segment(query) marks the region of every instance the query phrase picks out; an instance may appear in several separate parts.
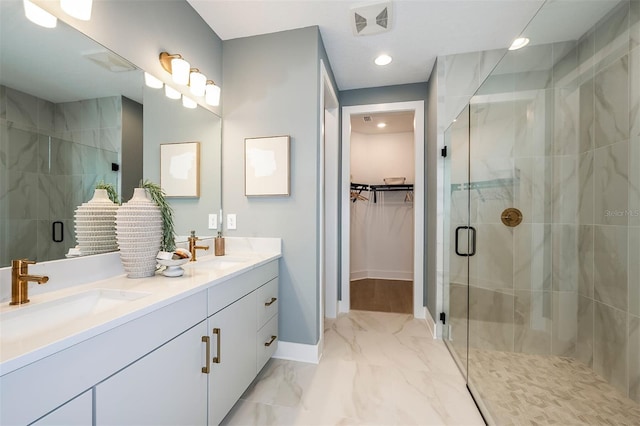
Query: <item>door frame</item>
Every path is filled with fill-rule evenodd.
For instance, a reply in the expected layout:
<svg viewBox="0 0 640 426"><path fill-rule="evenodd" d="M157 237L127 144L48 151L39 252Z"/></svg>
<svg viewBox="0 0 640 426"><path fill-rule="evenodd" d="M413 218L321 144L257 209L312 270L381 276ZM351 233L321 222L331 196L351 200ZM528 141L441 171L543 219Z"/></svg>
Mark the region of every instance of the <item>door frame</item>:
<svg viewBox="0 0 640 426"><path fill-rule="evenodd" d="M425 147L424 130L424 101L413 101L373 104L342 107L342 151L341 155L342 169L341 202L341 269L340 273L341 291L338 295L339 299L339 312L349 312L350 308L350 192L350 181L351 115L369 113L414 111L414 152L415 172L414 195L414 236L413 287L413 314L415 318L426 318L426 308L423 304L425 281L424 267L425 263L424 248L424 232L425 220L424 197L424 180L425 176L424 157Z"/></svg>

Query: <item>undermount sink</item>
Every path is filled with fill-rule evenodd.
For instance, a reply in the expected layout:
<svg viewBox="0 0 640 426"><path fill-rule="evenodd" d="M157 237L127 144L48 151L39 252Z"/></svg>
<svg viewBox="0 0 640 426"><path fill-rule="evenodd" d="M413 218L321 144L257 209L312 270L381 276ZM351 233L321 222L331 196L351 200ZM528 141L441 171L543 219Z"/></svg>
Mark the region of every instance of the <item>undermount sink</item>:
<svg viewBox="0 0 640 426"><path fill-rule="evenodd" d="M215 269L227 269L247 262L251 259L240 257L228 257L216 257L212 259L208 260L201 265L211 267Z"/></svg>
<svg viewBox="0 0 640 426"><path fill-rule="evenodd" d="M149 295L151 293L105 289L94 289L47 302L37 303L30 302L30 304L0 314L0 341L4 343L27 338L34 335L50 331L98 313L105 312Z"/></svg>

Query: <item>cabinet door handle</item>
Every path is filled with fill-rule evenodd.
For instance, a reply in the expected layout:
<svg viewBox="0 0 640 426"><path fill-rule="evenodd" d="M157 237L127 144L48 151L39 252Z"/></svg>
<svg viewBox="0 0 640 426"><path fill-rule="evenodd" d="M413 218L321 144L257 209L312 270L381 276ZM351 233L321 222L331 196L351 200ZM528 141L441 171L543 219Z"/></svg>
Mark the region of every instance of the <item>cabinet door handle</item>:
<svg viewBox="0 0 640 426"><path fill-rule="evenodd" d="M277 302L277 298L276 297L272 297L270 301L269 302L265 302L265 307L271 306L276 300Z"/></svg>
<svg viewBox="0 0 640 426"><path fill-rule="evenodd" d="M209 374L210 370L210 366L209 362L210 356L210 337L208 336L202 336L202 342L206 343L206 364L202 369L202 373Z"/></svg>
<svg viewBox="0 0 640 426"><path fill-rule="evenodd" d="M265 347L269 347L277 338L277 336L273 335L272 334L270 341L265 343L264 344Z"/></svg>
<svg viewBox="0 0 640 426"><path fill-rule="evenodd" d="M212 362L215 363L221 363L221 329L219 328L213 328L213 334L217 334L217 356L212 358Z"/></svg>

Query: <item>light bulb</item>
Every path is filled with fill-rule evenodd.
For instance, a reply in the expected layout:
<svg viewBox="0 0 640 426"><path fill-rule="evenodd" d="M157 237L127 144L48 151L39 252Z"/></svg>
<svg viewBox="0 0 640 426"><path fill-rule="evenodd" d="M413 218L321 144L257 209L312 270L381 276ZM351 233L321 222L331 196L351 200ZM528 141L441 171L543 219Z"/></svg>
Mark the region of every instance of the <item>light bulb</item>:
<svg viewBox="0 0 640 426"><path fill-rule="evenodd" d="M92 6L92 0L60 0L60 6L66 13L75 18L86 21L90 20L91 16Z"/></svg>
<svg viewBox="0 0 640 426"><path fill-rule="evenodd" d="M216 85L212 80L207 81L205 96L205 102L209 105L214 106L218 106L220 102L220 97L221 91L220 87Z"/></svg>
<svg viewBox="0 0 640 426"><path fill-rule="evenodd" d="M57 23L57 18L38 6L37 6L28 0L23 0L25 15L29 20L38 25L47 28L52 28L56 27Z"/></svg>
<svg viewBox="0 0 640 426"><path fill-rule="evenodd" d="M171 72L173 81L177 84L182 85L188 85L189 81L190 64L185 60L179 57L171 58Z"/></svg>
<svg viewBox="0 0 640 426"><path fill-rule="evenodd" d="M530 41L528 38L524 37L520 37L520 38L515 39L511 45L508 50L517 50L524 47L528 45Z"/></svg>
<svg viewBox="0 0 640 426"><path fill-rule="evenodd" d="M201 73L196 69L192 69L190 73L189 85L191 93L195 96L204 96L205 92L205 87L207 79L205 75Z"/></svg>
<svg viewBox="0 0 640 426"><path fill-rule="evenodd" d="M375 59L375 64L381 66L387 65L392 62L392 58L388 55L384 54L382 54Z"/></svg>
<svg viewBox="0 0 640 426"><path fill-rule="evenodd" d="M158 89L163 87L163 82L149 73L146 72L144 73L145 83L148 87Z"/></svg>
<svg viewBox="0 0 640 426"><path fill-rule="evenodd" d="M165 96L171 99L179 99L181 96L180 92L167 85L165 85Z"/></svg>
<svg viewBox="0 0 640 426"><path fill-rule="evenodd" d="M197 103L193 100L192 99L185 96L182 96L182 103L184 107L188 108L193 109L197 107Z"/></svg>

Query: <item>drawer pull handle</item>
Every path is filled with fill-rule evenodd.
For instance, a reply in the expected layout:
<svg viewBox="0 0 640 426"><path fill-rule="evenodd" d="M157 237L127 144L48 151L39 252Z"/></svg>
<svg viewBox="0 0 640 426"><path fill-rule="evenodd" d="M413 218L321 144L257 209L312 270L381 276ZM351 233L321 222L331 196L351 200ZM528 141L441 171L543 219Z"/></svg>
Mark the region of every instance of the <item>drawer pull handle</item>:
<svg viewBox="0 0 640 426"><path fill-rule="evenodd" d="M202 336L202 342L206 343L206 364L202 369L202 373L209 374L210 370L209 362L210 354L210 337L208 336Z"/></svg>
<svg viewBox="0 0 640 426"><path fill-rule="evenodd" d="M265 302L265 307L269 307L270 306L275 302L277 301L277 298L276 297L272 297L270 301L269 302Z"/></svg>
<svg viewBox="0 0 640 426"><path fill-rule="evenodd" d="M214 328L212 333L217 335L217 356L212 358L212 362L215 363L221 363L221 329L219 328Z"/></svg>
<svg viewBox="0 0 640 426"><path fill-rule="evenodd" d="M266 347L272 346L271 345L277 338L277 336L273 335L272 334L270 341L265 343L264 344L265 348Z"/></svg>

